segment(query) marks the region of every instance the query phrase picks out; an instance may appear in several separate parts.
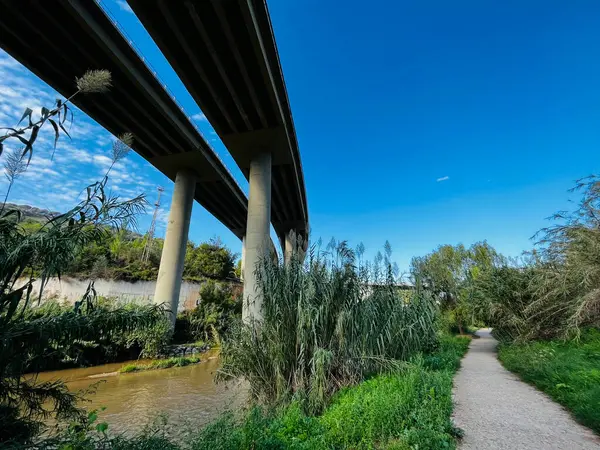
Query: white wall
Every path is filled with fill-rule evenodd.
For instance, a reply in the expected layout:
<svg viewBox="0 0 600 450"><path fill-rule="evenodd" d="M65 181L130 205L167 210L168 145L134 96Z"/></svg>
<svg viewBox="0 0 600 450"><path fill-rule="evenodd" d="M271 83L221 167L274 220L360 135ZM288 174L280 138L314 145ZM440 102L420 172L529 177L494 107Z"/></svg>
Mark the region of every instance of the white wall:
<svg viewBox="0 0 600 450"><path fill-rule="evenodd" d="M99 279L95 281L95 288L98 296L111 297L125 302L136 301L146 303L152 303L155 289L156 281L145 281L131 282ZM76 301L80 300L86 291L89 280L80 280L72 278L64 277L60 279L56 278L50 279L44 289L43 294L43 299L54 298L74 303ZM178 307L178 311L195 308L201 283L184 281L182 283ZM35 280L33 291L36 299L39 294L40 280ZM23 285L27 280L19 280L18 285Z"/></svg>

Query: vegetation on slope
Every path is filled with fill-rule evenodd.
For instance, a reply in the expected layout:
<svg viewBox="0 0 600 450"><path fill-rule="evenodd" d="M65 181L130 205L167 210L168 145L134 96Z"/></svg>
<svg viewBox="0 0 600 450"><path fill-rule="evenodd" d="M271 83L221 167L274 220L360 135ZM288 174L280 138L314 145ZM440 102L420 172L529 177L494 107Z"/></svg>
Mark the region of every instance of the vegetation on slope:
<svg viewBox="0 0 600 450"><path fill-rule="evenodd" d="M142 261L142 255L147 244L148 236L142 236L123 229L118 231L110 229L104 238L81 248L65 271L66 275L81 278L99 278L132 281L153 281L157 278L163 244L163 239L154 237L150 243L150 250L147 261ZM233 253L217 238L197 245L188 240L184 266L183 279L194 281L202 280L206 278L222 280L228 278L234 278L236 274L234 267L237 255Z"/></svg>

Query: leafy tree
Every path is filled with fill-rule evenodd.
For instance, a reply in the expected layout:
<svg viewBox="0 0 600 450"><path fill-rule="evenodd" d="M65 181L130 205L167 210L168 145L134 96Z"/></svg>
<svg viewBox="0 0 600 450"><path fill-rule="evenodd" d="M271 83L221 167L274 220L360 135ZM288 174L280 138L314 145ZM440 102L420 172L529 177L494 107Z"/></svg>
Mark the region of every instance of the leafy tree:
<svg viewBox="0 0 600 450"><path fill-rule="evenodd" d="M236 255L223 245L219 239L212 239L208 242L203 243L196 247L191 243L188 244L184 269L184 277L194 279L204 277L216 279L225 279L234 275L234 266Z"/></svg>
<svg viewBox="0 0 600 450"><path fill-rule="evenodd" d="M522 264L506 264L484 277L474 286L478 296L476 306L479 314L495 327L498 336L509 341L516 340L563 338L578 338L584 327L600 327L600 179L595 175L578 181L573 191L581 191L583 195L578 207L572 212L563 211L554 215L555 224L540 231L536 247Z"/></svg>
<svg viewBox="0 0 600 450"><path fill-rule="evenodd" d="M455 246L447 245L442 245L435 251L423 257L415 257L411 262L411 275L415 284L429 290L439 299L441 308L447 313L459 332L463 333L464 327L474 322L472 303L475 292L473 287L475 280L499 265L504 259L486 241L473 244L468 250L461 244Z"/></svg>
<svg viewBox="0 0 600 450"><path fill-rule="evenodd" d="M231 283L208 279L203 282L199 292L199 298L200 302L194 310L184 312L178 315L175 328L175 340L182 342L198 341L211 342L215 344L220 344L223 337L229 330L235 318L241 316L242 299L234 294Z"/></svg>

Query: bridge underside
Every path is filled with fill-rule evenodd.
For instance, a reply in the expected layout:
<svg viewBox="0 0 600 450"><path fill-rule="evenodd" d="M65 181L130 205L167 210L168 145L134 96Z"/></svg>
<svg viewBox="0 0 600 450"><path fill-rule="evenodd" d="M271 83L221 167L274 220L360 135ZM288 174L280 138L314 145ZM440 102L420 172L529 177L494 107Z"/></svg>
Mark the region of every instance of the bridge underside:
<svg viewBox="0 0 600 450"><path fill-rule="evenodd" d="M308 229L308 216L304 181L294 126L266 4L261 0L213 0L199 1L127 0L132 8L180 77L230 152L246 177L250 177L250 163L264 153L270 153L272 166L271 189L271 221L281 241L293 229L306 240Z"/></svg>

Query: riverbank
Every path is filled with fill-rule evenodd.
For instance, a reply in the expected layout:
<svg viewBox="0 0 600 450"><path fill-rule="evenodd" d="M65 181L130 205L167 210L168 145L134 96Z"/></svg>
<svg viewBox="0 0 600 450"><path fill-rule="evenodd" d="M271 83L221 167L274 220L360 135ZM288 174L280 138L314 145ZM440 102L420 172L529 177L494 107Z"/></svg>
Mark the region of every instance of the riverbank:
<svg viewBox="0 0 600 450"><path fill-rule="evenodd" d="M600 433L600 331L596 329L588 329L583 332L580 341L543 341L517 345L501 345L499 349L499 359L507 369L515 373L523 380L533 385L550 396L554 400L567 408L578 422L589 427L599 435Z"/></svg>
<svg viewBox="0 0 600 450"><path fill-rule="evenodd" d="M167 424L161 426L161 430L177 438L183 429L193 429L194 431L215 419L223 412L230 409L235 410L243 407L247 399L247 387L242 383L214 383L214 375L220 366L217 350L210 350L201 356L202 362L182 367L175 367L159 370L151 370L122 374L117 373L124 363L113 363L100 366L40 373L37 377L38 382L48 382L63 380L71 392L84 391L94 387L95 392L86 396L86 401L79 404L88 411L98 410L98 421L108 423L112 435L123 434L130 437L138 436L147 426L157 422L162 424L162 418L166 418ZM152 360L128 361L129 364L150 364Z"/></svg>
<svg viewBox="0 0 600 450"><path fill-rule="evenodd" d="M374 377L358 385L339 392L320 416L306 416L295 402L282 409L271 411L256 407L239 416L226 413L202 429L187 436L184 442L174 443L160 427L150 434L133 437L110 438L92 431L85 437L105 445L142 448L187 448L216 450L223 449L287 448L302 449L369 449L373 448L402 449L414 448L443 449L454 449L460 432L454 427L451 420L452 406L452 379L471 340L467 337L444 337L435 351L429 354L418 354L399 371ZM114 430L110 424L109 429L114 437ZM204 364L200 364L191 368L200 368ZM185 409L185 405L179 405L179 409ZM172 370L190 370L186 368Z"/></svg>
<svg viewBox="0 0 600 450"><path fill-rule="evenodd" d="M175 367L183 367L194 364L200 363L201 361L200 357L194 356L183 356L179 357L173 357L165 359L158 359L146 364L138 363L132 363L125 365L118 370L118 373L122 374L150 370L165 369Z"/></svg>

